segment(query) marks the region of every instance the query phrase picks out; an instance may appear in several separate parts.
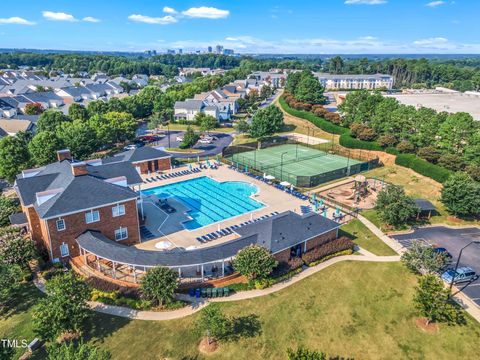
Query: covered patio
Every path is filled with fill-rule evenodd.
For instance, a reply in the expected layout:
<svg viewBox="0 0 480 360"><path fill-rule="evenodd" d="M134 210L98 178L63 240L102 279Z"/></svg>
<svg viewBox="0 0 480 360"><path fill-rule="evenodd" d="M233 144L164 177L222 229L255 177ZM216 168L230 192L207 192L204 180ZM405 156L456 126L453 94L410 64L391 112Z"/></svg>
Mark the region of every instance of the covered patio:
<svg viewBox="0 0 480 360"><path fill-rule="evenodd" d="M257 242L257 237L253 236L218 245L194 250L177 249L161 251L143 250L116 243L106 237L99 232L93 231L88 231L78 237L77 240L83 265L109 278L123 282L137 284L149 269L158 266L164 266L178 271L178 276L181 283L202 282L229 275L233 272L231 261L240 249Z"/></svg>

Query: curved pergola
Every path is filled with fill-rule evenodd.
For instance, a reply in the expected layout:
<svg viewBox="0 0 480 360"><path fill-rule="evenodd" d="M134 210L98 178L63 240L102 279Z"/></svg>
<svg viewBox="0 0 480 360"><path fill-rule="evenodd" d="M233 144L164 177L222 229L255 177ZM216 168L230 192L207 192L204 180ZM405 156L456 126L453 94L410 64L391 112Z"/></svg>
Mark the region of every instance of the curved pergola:
<svg viewBox="0 0 480 360"><path fill-rule="evenodd" d="M109 239L99 232L93 231L88 231L76 238L84 264L106 275L123 281L137 283L139 279L148 269L158 266L162 266L178 270L179 278L186 281L194 279L204 281L205 269L209 267L220 268L221 277L225 275L225 265L234 258L239 250L249 245L257 243L257 235L239 238L226 243L219 244L215 246L205 247L192 250L177 249L161 251L145 250L117 243Z"/></svg>

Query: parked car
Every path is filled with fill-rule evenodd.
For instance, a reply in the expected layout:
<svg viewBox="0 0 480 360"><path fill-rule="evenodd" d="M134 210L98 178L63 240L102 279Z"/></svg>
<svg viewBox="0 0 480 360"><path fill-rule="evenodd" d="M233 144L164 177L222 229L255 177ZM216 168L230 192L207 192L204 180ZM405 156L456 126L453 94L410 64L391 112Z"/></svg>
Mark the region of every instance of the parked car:
<svg viewBox="0 0 480 360"><path fill-rule="evenodd" d="M159 136L149 135L145 135L140 137L137 139L145 143L150 143L158 141L160 138Z"/></svg>
<svg viewBox="0 0 480 360"><path fill-rule="evenodd" d="M128 145L123 148L125 152L126 151L136 149L144 146L145 144L142 142L136 142Z"/></svg>
<svg viewBox="0 0 480 360"><path fill-rule="evenodd" d="M446 271L442 274L442 279L448 283L455 282L453 283L467 282L475 280L479 277L472 268L468 267L458 267L456 273L454 269L450 269Z"/></svg>
<svg viewBox="0 0 480 360"><path fill-rule="evenodd" d="M433 249L433 250L436 254L441 255L445 257L449 260L451 261L452 257L452 256L445 248L441 247L437 247Z"/></svg>
<svg viewBox="0 0 480 360"><path fill-rule="evenodd" d="M210 144L212 141L209 139L203 138L205 139L200 139L198 142L202 144Z"/></svg>
<svg viewBox="0 0 480 360"><path fill-rule="evenodd" d="M183 141L183 137L179 136L177 136L176 139L176 141L182 142Z"/></svg>

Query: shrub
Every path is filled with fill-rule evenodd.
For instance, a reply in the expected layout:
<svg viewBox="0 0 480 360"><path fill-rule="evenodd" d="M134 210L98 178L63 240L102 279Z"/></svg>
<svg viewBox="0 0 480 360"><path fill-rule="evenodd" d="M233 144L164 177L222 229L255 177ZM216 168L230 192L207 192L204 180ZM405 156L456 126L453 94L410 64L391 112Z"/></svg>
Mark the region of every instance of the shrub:
<svg viewBox="0 0 480 360"><path fill-rule="evenodd" d="M271 274L271 277L276 278L284 275L303 266L303 262L301 258L297 257L294 257L287 262L283 261L279 262L278 264L274 269Z"/></svg>
<svg viewBox="0 0 480 360"><path fill-rule="evenodd" d="M316 116L312 113L294 109L289 106L285 101L286 100L282 97L278 100L283 110L289 114L306 120L323 130L330 133L339 135L348 132L348 129L331 123L323 118Z"/></svg>
<svg viewBox="0 0 480 360"><path fill-rule="evenodd" d="M140 284L140 290L144 296L155 304L163 305L172 301L173 299L174 293L178 286L178 274L173 270L165 267L157 266L157 267L150 269L143 277Z"/></svg>
<svg viewBox="0 0 480 360"><path fill-rule="evenodd" d="M340 251L326 256L320 259L307 264L307 266L311 267L315 266L332 258L340 256L349 255L353 254L354 250L352 249L345 249L347 250Z"/></svg>
<svg viewBox="0 0 480 360"><path fill-rule="evenodd" d="M264 247L257 245L250 245L238 251L238 252L233 262L233 268L241 274L250 280L261 279L269 276L278 263L271 253Z"/></svg>
<svg viewBox="0 0 480 360"><path fill-rule="evenodd" d="M380 146L386 148L390 147L395 145L398 141L396 137L392 135L382 135L378 137L377 141Z"/></svg>
<svg viewBox="0 0 480 360"><path fill-rule="evenodd" d="M428 147L423 147L418 149L417 154L419 157L431 163L436 164L439 159L441 155L440 151L436 148L432 146L426 146Z"/></svg>
<svg viewBox="0 0 480 360"><path fill-rule="evenodd" d="M446 181L450 177L452 173L451 171L442 167L428 162L415 156L414 154L401 154L396 157L395 163L398 165L410 168L416 172L427 177L431 178L436 181L442 183Z"/></svg>
<svg viewBox="0 0 480 360"><path fill-rule="evenodd" d="M334 113L326 111L328 112L324 115L325 119L329 121L334 124L339 125L341 124L341 118L339 114L338 113Z"/></svg>
<svg viewBox="0 0 480 360"><path fill-rule="evenodd" d="M354 243L347 237L343 236L321 245L303 254L302 257L303 261L308 264L321 259L332 254L349 249L353 249Z"/></svg>
<svg viewBox="0 0 480 360"><path fill-rule="evenodd" d="M366 127L360 131L357 136L358 138L358 139L366 141L373 141L377 136L377 135L374 129L367 127Z"/></svg>
<svg viewBox="0 0 480 360"><path fill-rule="evenodd" d="M319 117L324 117L328 114L329 114L328 110L323 107L322 105L314 105L311 110L311 112L315 115Z"/></svg>
<svg viewBox="0 0 480 360"><path fill-rule="evenodd" d="M463 169L465 165L463 161L458 155L452 154L443 154L438 160L438 165L439 165L447 169L454 171L459 171Z"/></svg>
<svg viewBox="0 0 480 360"><path fill-rule="evenodd" d="M19 209L19 204L17 200L12 198L6 197L2 195L0 195L0 226L6 226L10 224L9 216L18 211Z"/></svg>
<svg viewBox="0 0 480 360"><path fill-rule="evenodd" d="M372 141L372 142L363 141L352 137L349 132L348 132L341 135L339 141L340 145L344 146L344 147L356 149L361 149L375 151L381 151L383 150L381 146L376 142Z"/></svg>
<svg viewBox="0 0 480 360"><path fill-rule="evenodd" d="M470 175L471 178L478 182L480 182L480 166L472 165L470 165L465 168L466 173Z"/></svg>
<svg viewBox="0 0 480 360"><path fill-rule="evenodd" d="M415 149L414 145L410 142L406 140L402 140L397 144L396 149L401 153L413 153Z"/></svg>

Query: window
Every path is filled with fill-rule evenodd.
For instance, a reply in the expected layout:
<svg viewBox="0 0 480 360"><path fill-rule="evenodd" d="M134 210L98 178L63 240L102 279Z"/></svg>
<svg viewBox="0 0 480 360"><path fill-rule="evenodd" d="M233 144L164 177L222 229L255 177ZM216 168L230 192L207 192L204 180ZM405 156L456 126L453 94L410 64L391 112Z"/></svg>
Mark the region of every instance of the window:
<svg viewBox="0 0 480 360"><path fill-rule="evenodd" d="M125 214L125 205L124 205L119 204L113 207L112 208L112 213L113 217L117 217Z"/></svg>
<svg viewBox="0 0 480 360"><path fill-rule="evenodd" d="M118 241L123 240L128 238L128 230L129 229L120 227L119 229L115 230L115 240Z"/></svg>
<svg viewBox="0 0 480 360"><path fill-rule="evenodd" d="M96 222L100 220L100 218L99 211L91 211L86 213L85 214L85 219L87 224L90 223Z"/></svg>
<svg viewBox="0 0 480 360"><path fill-rule="evenodd" d="M67 244L63 243L62 244L60 247L60 249L61 257L65 257L69 256L69 249Z"/></svg>
<svg viewBox="0 0 480 360"><path fill-rule="evenodd" d="M66 227L64 219L61 219L61 218L56 221L56 225L57 231L62 231L66 229Z"/></svg>

